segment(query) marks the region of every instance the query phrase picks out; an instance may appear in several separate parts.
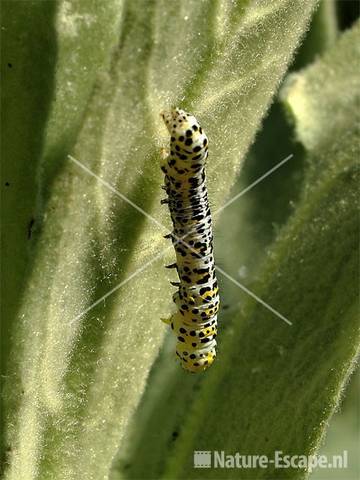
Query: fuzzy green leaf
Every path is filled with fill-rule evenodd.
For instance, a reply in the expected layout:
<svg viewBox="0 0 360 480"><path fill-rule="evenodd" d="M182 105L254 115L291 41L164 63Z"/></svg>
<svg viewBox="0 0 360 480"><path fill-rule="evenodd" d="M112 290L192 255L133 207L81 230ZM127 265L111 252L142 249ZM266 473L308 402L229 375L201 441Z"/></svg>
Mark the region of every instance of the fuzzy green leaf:
<svg viewBox="0 0 360 480"><path fill-rule="evenodd" d="M160 109L174 104L191 109L199 118L209 135L212 147L209 169L209 185L212 202L220 205L228 192L239 166L310 19L316 1L278 0L265 5L260 1L185 2L180 4L164 1L95 2L63 0L53 9L44 5L45 14L36 16L39 2L27 3L30 18L26 23L21 14L24 2L8 2L3 23L14 17L9 39L20 43L14 49L25 53L29 63L38 56L37 65L49 57L49 50L36 49L28 39L34 31L40 44L49 37L56 39L56 51L46 75L54 77L48 93L48 107L31 134L45 139L33 156L31 164L34 174L28 180L38 225L32 248L21 269L16 269L17 278L24 276L24 294L17 296L7 337L13 336L12 350L7 365L4 394L5 406L8 479L63 478L104 478L108 474L112 460L142 394L150 367L156 357L165 331L158 318L170 311L171 293L160 257L135 278L130 277L154 258L166 246L159 228L69 158L69 154L168 227L168 215L159 206L161 175L158 166L159 148L167 142L159 117ZM26 125L16 99L24 77L32 77L27 70L5 93L10 98L9 111ZM37 107L29 92L22 100L30 115ZM94 302L122 283L122 287L89 310ZM16 145L16 130L8 127L9 145ZM34 79L36 91L41 92L47 79ZM15 190L18 204L27 206L28 201ZM6 163L13 161L10 146ZM15 243L8 262L16 256ZM173 258L169 250L163 257Z"/></svg>

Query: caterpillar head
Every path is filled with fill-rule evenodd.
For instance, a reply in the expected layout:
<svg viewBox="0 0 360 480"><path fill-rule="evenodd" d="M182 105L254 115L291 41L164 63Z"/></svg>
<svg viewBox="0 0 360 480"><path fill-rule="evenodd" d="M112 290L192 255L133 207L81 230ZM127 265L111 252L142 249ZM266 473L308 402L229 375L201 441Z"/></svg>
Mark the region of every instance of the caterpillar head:
<svg viewBox="0 0 360 480"><path fill-rule="evenodd" d="M161 115L168 130L171 136L171 144L179 153L180 158L183 160L191 159L198 160L202 151L206 153L207 149L208 140L202 129L195 117L191 114L177 108L171 110L161 112Z"/></svg>
<svg viewBox="0 0 360 480"><path fill-rule="evenodd" d="M170 110L161 112L161 115L170 134L172 135L177 132L180 134L184 134L187 129L191 129L194 124L198 128L200 127L197 120L193 115L182 110L178 108L175 108Z"/></svg>

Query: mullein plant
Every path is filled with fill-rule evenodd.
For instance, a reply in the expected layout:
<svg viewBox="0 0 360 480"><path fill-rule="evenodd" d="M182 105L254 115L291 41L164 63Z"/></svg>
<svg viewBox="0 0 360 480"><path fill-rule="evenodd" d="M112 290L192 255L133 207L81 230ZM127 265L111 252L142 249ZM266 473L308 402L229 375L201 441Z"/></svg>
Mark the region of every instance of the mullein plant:
<svg viewBox="0 0 360 480"><path fill-rule="evenodd" d="M306 468L234 470L193 469L194 450L222 451L272 456L275 450L304 456L317 452L355 364L359 347L358 310L358 232L359 82L360 28L356 22L343 33L338 27L339 12L347 8L330 0L222 1L71 0L22 2L2 1L2 158L3 284L1 369L2 393L2 467L5 480L65 479L306 478ZM218 275L223 304L219 316L218 358L208 371L193 375L183 371L174 358L173 341L160 319L172 313L170 275L162 266L174 262L174 254L162 236L172 230L166 209L159 205L163 197L160 153L168 140L159 112L174 105L196 114L210 138L206 180L213 212L284 159L289 160L214 218L216 261L227 276Z"/></svg>

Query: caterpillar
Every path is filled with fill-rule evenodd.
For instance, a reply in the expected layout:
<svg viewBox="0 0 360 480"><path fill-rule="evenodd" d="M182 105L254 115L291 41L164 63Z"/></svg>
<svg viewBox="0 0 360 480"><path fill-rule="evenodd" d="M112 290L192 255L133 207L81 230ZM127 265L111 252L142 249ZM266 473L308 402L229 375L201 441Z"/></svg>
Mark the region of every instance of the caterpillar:
<svg viewBox="0 0 360 480"><path fill-rule="evenodd" d="M207 195L205 166L208 155L208 139L194 116L178 108L162 112L161 115L170 134L170 153L162 158L161 169L165 175L163 188L167 194L167 198L162 200L161 204L168 204L174 230L164 238L171 238L175 249L176 262L165 267L176 269L180 282L170 282L179 289L172 296L178 310L170 318L162 321L170 325L177 338L176 354L185 370L195 373L206 370L213 362L216 356L217 316L220 305L213 253L213 239L211 214Z"/></svg>

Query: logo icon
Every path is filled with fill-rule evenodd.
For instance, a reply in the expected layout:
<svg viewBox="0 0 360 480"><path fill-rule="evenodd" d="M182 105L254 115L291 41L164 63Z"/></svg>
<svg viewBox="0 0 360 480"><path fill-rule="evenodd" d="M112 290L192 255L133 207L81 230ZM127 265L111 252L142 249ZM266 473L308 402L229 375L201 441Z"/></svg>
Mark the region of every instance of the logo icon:
<svg viewBox="0 0 360 480"><path fill-rule="evenodd" d="M194 451L194 468L211 468L211 451Z"/></svg>

